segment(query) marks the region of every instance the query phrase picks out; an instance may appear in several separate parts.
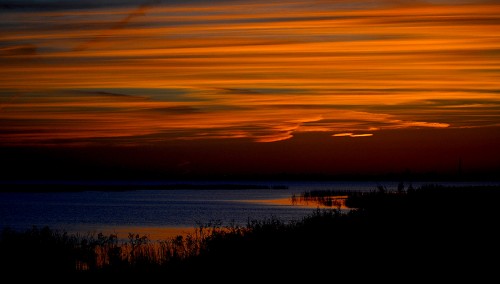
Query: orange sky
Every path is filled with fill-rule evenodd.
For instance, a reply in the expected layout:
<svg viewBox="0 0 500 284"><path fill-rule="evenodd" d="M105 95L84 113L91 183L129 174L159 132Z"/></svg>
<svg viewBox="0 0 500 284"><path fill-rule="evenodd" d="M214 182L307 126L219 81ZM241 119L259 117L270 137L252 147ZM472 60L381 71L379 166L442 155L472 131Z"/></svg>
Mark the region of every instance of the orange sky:
<svg viewBox="0 0 500 284"><path fill-rule="evenodd" d="M91 0L87 6L66 1L2 1L0 28L0 147L145 147L197 141L202 146L231 139L254 143L278 143L307 135L354 141L362 138L370 149L375 143L368 142L378 136L383 142L385 133L410 133L418 141L418 130L425 129L472 135L467 149L477 147L488 137L495 145L500 133L500 5L492 1L301 1L123 1L123 6L114 1L107 5ZM499 167L497 152L495 146L477 154L486 158L477 161L494 168ZM411 151L416 146L410 143L404 151ZM453 161L465 153L448 156ZM392 155L390 147L384 154Z"/></svg>

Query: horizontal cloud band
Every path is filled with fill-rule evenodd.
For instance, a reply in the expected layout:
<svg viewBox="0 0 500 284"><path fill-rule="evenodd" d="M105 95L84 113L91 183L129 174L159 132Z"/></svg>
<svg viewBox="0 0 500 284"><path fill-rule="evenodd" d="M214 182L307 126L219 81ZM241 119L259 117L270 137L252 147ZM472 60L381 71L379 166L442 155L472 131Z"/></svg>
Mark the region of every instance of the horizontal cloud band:
<svg viewBox="0 0 500 284"><path fill-rule="evenodd" d="M420 4L386 1L345 1L219 1L215 3L202 1L126 1L126 6L115 3L72 8L70 2L60 1L61 6L41 6L32 1L2 2L0 27L0 145L100 143L104 141L121 141L126 136L128 143L149 143L170 139L204 139L247 138L259 142L273 142L291 138L297 132L328 132L333 136L366 137L380 130L416 127L434 128L455 127L487 127L500 125L500 36L500 5L443 1Z"/></svg>

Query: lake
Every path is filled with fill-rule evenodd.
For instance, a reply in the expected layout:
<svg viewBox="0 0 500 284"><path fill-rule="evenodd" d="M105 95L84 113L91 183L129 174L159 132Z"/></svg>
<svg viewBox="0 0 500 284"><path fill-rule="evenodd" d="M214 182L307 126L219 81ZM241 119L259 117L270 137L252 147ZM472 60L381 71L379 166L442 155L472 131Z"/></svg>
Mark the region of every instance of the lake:
<svg viewBox="0 0 500 284"><path fill-rule="evenodd" d="M364 191L375 190L377 185L381 184L394 191L398 183L390 182L339 182L317 183L251 183L259 186L270 185L270 189L217 189L217 184L225 185L221 183L199 183L200 187L204 187L208 184L211 189L186 189L180 185L178 190L175 184L169 184L168 190L150 189L151 183L139 183L132 184L135 190L119 191L93 191L96 184L88 183L83 186L89 190L74 192L36 192L37 185L33 184L33 192L0 192L0 228L9 227L16 230L24 230L35 226L39 227L48 226L53 229L82 234L102 232L106 234L116 233L122 238L126 238L129 233L147 235L152 239L159 239L190 232L200 224L215 223L244 225L250 220L260 220L274 217L284 221L299 220L313 212L317 205L292 204L290 196L311 190L332 190L330 189ZM489 183L438 183L448 185L492 185ZM285 189L272 189L277 185L286 185ZM424 183L413 183L414 188ZM102 190L103 184L99 184Z"/></svg>

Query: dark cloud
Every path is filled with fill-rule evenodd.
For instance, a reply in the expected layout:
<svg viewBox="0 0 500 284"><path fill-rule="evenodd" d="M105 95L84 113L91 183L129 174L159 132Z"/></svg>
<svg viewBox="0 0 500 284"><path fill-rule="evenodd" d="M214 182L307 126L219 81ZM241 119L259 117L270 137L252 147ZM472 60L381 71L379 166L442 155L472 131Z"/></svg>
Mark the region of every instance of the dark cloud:
<svg viewBox="0 0 500 284"><path fill-rule="evenodd" d="M468 106L473 105L494 106L499 106L500 104L500 100L484 99L430 99L422 102L426 103L427 102L437 106Z"/></svg>
<svg viewBox="0 0 500 284"><path fill-rule="evenodd" d="M83 43L79 45L74 48L75 51L79 51L84 50L90 47L94 44L103 40L110 36L114 30L118 30L123 28L131 21L135 18L144 14L145 12L156 4L158 4L162 1L158 0L150 0L144 2L137 7L129 13L126 17L119 21L115 23L110 27L102 33L98 35L89 41Z"/></svg>
<svg viewBox="0 0 500 284"><path fill-rule="evenodd" d="M23 45L19 45L4 47L0 48L0 57L15 56L32 56L37 54L37 48L35 45L31 44L25 44Z"/></svg>
<svg viewBox="0 0 500 284"><path fill-rule="evenodd" d="M365 105L351 105L331 104L275 104L267 107L267 108L286 109L301 109L322 110L330 110L334 109L345 110L349 110L362 109L366 107Z"/></svg>
<svg viewBox="0 0 500 284"><path fill-rule="evenodd" d="M174 106L172 107L167 107L155 108L151 109L151 111L158 112L165 114L174 114L176 115L187 114L202 113L202 110L198 108L194 107L186 106Z"/></svg>
<svg viewBox="0 0 500 284"><path fill-rule="evenodd" d="M211 1L203 0L105 0L107 1L99 0L87 0L83 1L69 0L0 0L0 9L14 9L37 10L60 10L83 9L93 9L109 7L132 7L152 3L160 3L169 5L173 5L197 3L210 2L208 3L217 2L234 2L234 0L209 0Z"/></svg>
<svg viewBox="0 0 500 284"><path fill-rule="evenodd" d="M227 88L215 88L216 90L231 94L259 94L262 92L254 91L256 90L246 89L245 89Z"/></svg>
<svg viewBox="0 0 500 284"><path fill-rule="evenodd" d="M74 93L83 95L87 96L105 97L113 99L114 98L122 100L124 99L128 101L129 100L135 100L142 101L147 100L150 98L143 96L132 95L126 94L118 93L102 91L84 91L78 90L80 91L72 91L72 93Z"/></svg>
<svg viewBox="0 0 500 284"><path fill-rule="evenodd" d="M370 17L370 22L376 24L403 24L410 25L427 24L444 25L455 26L460 24L483 25L496 25L500 24L500 19L493 15L491 17L457 16L451 18L447 15L445 16L441 16L437 15L429 17L419 17L415 14L414 17L408 17L406 14L404 18L400 17L389 17L386 15L378 18L374 17Z"/></svg>
<svg viewBox="0 0 500 284"><path fill-rule="evenodd" d="M41 0L37 1L33 0L0 0L0 9L16 9L39 10L57 10L80 9L87 9L107 7L130 6L134 6L143 4L149 1L133 0L109 0L105 1L95 0L78 1L68 0Z"/></svg>

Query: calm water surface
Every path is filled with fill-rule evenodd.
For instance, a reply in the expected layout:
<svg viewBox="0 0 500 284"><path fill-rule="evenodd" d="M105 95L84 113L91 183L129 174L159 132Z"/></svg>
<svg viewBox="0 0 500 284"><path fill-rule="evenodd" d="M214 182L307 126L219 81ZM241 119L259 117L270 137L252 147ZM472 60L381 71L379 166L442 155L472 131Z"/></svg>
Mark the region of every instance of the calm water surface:
<svg viewBox="0 0 500 284"><path fill-rule="evenodd" d="M98 191L29 193L0 193L0 227L8 227L18 230L23 230L36 226L48 226L55 229L84 234L93 232L116 233L125 237L128 232L146 234L153 238L167 237L182 232L186 232L200 224L217 221L225 225L232 224L245 225L249 220L275 217L285 221L298 220L312 213L315 207L311 206L293 205L288 201L292 195L311 190L347 189L352 190L374 190L379 183L370 182L338 182L334 183L278 183L282 185L287 185L289 189L258 189L224 190L220 189L190 190L186 189L152 190L143 189L137 184L137 190L117 192ZM389 188L396 188L398 183L380 183Z"/></svg>

